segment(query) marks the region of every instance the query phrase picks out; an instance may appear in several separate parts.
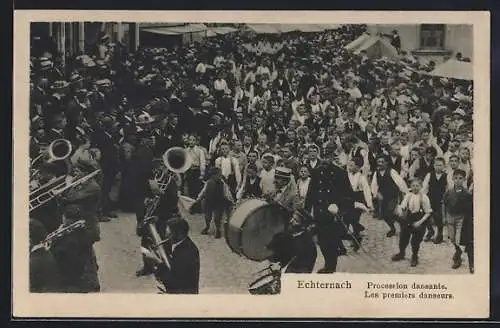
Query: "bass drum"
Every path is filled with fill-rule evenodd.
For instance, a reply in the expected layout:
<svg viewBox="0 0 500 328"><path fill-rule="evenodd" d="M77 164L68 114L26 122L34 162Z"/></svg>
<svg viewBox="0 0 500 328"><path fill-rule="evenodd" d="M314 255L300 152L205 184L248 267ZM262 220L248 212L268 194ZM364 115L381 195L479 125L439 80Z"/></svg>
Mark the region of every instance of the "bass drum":
<svg viewBox="0 0 500 328"><path fill-rule="evenodd" d="M266 247L270 242L275 234L284 231L287 223L289 214L287 210L278 204L272 204L260 199L249 199L241 203L232 214L229 220L226 235L226 242L232 251L253 261L262 261L268 258L272 253Z"/></svg>

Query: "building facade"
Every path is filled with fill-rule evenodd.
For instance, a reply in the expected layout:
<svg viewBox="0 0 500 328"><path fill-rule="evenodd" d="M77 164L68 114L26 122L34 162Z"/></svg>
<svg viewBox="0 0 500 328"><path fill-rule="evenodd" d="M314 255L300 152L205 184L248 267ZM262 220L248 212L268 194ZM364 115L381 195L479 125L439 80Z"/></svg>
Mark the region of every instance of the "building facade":
<svg viewBox="0 0 500 328"><path fill-rule="evenodd" d="M139 27L136 23L108 22L35 22L31 24L31 39L41 40L45 44L50 44L51 51L56 51L60 54L66 54L63 58L79 54L87 53L89 49L98 43L99 35L103 33L107 34L110 38L111 42L120 42L133 52L139 45ZM36 56L41 54L31 54Z"/></svg>
<svg viewBox="0 0 500 328"><path fill-rule="evenodd" d="M458 53L461 53L463 57L472 59L473 55L473 26L464 24L410 24L406 25L367 25L367 31L371 34L383 33L386 34L391 34L393 30L397 30L401 40L401 49L419 57L423 57L435 61L438 63L450 56L454 56Z"/></svg>

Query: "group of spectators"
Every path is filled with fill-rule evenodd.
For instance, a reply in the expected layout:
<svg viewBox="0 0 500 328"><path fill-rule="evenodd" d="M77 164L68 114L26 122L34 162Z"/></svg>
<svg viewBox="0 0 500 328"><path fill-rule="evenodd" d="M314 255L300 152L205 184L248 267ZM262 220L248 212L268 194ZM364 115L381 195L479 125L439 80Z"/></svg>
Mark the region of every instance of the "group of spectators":
<svg viewBox="0 0 500 328"><path fill-rule="evenodd" d="M292 32L277 36L260 35L254 36L237 32L171 48L141 48L134 52L127 52L122 45L111 43L107 35L101 35L95 51L67 58L65 67L60 66L59 54L47 51L40 57L32 57L30 92L31 145L30 152L32 160L54 139L69 139L74 146L71 161L91 161L102 170L100 216L104 222L115 216L113 210L134 211L138 151L145 136L152 141L154 156L159 159L171 146L185 147L192 159L192 166L184 175L181 192L195 199L215 166L226 179L234 198L262 197L273 190L275 167L290 168L300 197L305 198L308 177L327 151L333 151L339 167L347 167L353 156L369 182L376 170L378 156L385 155L389 164L407 183L414 178L425 179L436 158L442 158L451 184L454 169L466 171L467 187L472 188L472 82L435 77L426 74L430 67L403 52L395 59L370 57L363 51L356 55L343 48L367 30L364 25L343 25L337 29L311 33ZM374 216L381 216L375 207Z"/></svg>

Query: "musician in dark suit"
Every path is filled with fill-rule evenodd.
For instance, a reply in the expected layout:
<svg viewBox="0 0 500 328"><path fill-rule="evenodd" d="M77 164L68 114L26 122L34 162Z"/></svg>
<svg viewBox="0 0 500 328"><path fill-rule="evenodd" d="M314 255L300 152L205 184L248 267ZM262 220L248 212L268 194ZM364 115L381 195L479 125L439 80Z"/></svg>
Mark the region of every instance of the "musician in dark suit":
<svg viewBox="0 0 500 328"><path fill-rule="evenodd" d="M273 263L278 263L280 268L285 273L312 273L317 257L317 249L313 239L312 228L312 218L307 212L302 209L298 209L293 213L287 226L286 231L276 234L267 246L272 252L269 261Z"/></svg>
<svg viewBox="0 0 500 328"><path fill-rule="evenodd" d="M141 239L141 245L144 246L148 244L148 237L146 232L146 228L143 224L145 219L146 207L145 202L147 198L153 195L152 189L150 183L153 173L153 149L154 139L149 132L143 130L138 135L140 142L138 149L133 156L131 166L132 166L131 171L134 175L133 182L136 193L135 204L136 219L137 221L136 233ZM144 255L143 258L144 266L136 272L136 276L149 275L153 273L152 267L150 262Z"/></svg>
<svg viewBox="0 0 500 328"><path fill-rule="evenodd" d="M188 222L179 217L170 220L167 224L167 233L170 237L170 245L165 246L167 253L170 253L169 258L169 268L163 263L158 263L155 269L155 278L164 285L166 294L199 294L200 259L198 247L194 243L188 235L189 229Z"/></svg>
<svg viewBox="0 0 500 328"><path fill-rule="evenodd" d="M117 215L111 211L111 201L109 195L118 170L118 146L116 143L115 137L111 134L113 124L113 120L110 116L106 116L101 119L101 127L95 132L93 140L94 144L100 151L102 155L101 157L100 164L103 173L102 188L102 195L101 204L103 211L103 216L116 219Z"/></svg>
<svg viewBox="0 0 500 328"><path fill-rule="evenodd" d="M46 230L42 223L36 220L30 219L29 225L30 257L29 267L30 287L30 292L34 293L53 292L57 292L61 291L61 278L59 268L55 258L50 249L46 249L43 247L34 250L33 247L41 242L46 238L47 234Z"/></svg>
<svg viewBox="0 0 500 328"><path fill-rule="evenodd" d="M354 205L354 200L352 188L349 181L347 172L343 169L333 163L335 155L335 147L331 145L325 149L325 155L328 159L324 161L312 172L311 181L305 201L305 208L308 213L312 210L317 229L319 246L325 259L325 266L317 272L320 273L332 273L336 271L337 261L340 252L344 249L342 243L342 239L344 231L343 225L339 221L338 216L349 212Z"/></svg>
<svg viewBox="0 0 500 328"><path fill-rule="evenodd" d="M60 266L63 277L64 290L67 292L76 292L81 293L96 292L100 292L100 285L98 275L98 266L93 246L95 242L100 241L100 232L97 214L97 205L100 198L100 187L94 177L84 182L73 187L61 195L61 200L65 206L64 208L63 225L69 225L80 220L85 220L85 229L76 233L65 239L64 247L62 246L54 250L56 258ZM72 174L75 180L85 176L93 171L93 167L87 164L79 163L73 167Z"/></svg>

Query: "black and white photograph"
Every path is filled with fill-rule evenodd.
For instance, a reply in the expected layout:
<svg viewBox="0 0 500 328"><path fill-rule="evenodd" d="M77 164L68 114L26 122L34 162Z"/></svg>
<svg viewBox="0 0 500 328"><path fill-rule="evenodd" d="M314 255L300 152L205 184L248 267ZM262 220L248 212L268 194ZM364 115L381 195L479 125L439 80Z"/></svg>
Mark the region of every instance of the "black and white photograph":
<svg viewBox="0 0 500 328"><path fill-rule="evenodd" d="M264 24L200 22L136 22L50 21L30 23L29 138L29 288L31 293L275 294L280 294L280 279L290 273L334 275L338 273L474 275L473 141L473 26L465 24Z"/></svg>
<svg viewBox="0 0 500 328"><path fill-rule="evenodd" d="M388 11L367 12L317 11L131 11L19 10L14 14L13 173L13 314L20 318L146 318L456 318L484 318L489 314L490 180L489 23L487 12L405 12L404 16Z"/></svg>

